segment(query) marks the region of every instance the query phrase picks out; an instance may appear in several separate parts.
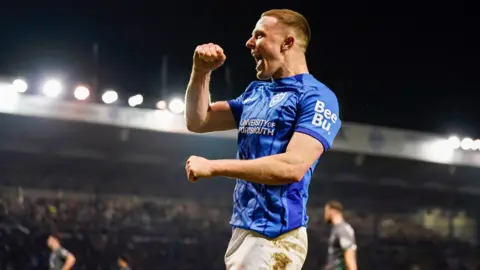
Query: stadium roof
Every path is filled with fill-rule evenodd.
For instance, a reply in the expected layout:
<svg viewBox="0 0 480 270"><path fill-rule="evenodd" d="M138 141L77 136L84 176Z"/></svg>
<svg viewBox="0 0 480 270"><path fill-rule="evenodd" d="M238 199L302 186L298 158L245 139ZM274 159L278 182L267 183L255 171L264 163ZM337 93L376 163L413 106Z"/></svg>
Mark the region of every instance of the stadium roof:
<svg viewBox="0 0 480 270"><path fill-rule="evenodd" d="M194 134L187 131L184 122L182 115L172 113L167 110L154 110L122 107L66 101L38 96L14 95L7 98L0 95L0 113L21 116L38 117L46 119L55 119L113 126L128 129L139 129L160 132L201 136L213 136L219 138L236 139L236 131L220 132L203 135ZM333 151L338 151L421 161L452 165L480 167L480 151L466 151L462 149L455 149L449 145L446 137L432 134L388 128L352 123L344 123L334 143Z"/></svg>

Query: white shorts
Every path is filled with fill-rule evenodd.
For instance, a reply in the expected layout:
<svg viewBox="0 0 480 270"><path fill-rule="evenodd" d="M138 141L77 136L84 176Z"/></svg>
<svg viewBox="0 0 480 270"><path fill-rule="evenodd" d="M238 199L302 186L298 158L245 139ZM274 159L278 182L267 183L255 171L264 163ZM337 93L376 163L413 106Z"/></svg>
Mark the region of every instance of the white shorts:
<svg viewBox="0 0 480 270"><path fill-rule="evenodd" d="M273 239L268 238L255 232L237 228L234 229L225 256L226 270L301 270L305 261L308 249L308 242L307 231L305 227L301 227Z"/></svg>

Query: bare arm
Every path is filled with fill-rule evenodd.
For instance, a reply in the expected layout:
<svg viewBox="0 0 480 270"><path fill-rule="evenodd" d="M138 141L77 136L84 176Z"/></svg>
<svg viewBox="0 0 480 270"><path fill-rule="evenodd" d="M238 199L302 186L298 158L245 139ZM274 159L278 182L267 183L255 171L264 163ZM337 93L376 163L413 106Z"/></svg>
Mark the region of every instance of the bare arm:
<svg viewBox="0 0 480 270"><path fill-rule="evenodd" d="M297 181L301 181L306 172L311 166L320 156L324 152L324 147L318 140L303 133L294 133L285 153L265 157L251 160L212 160L212 172L213 176L221 176L242 179L257 183L271 185L280 185L292 183Z"/></svg>
<svg viewBox="0 0 480 270"><path fill-rule="evenodd" d="M209 84L211 75L211 71L203 71L193 68L189 84L188 83L186 94L186 111L185 116L187 129L192 132L201 133L234 129L236 128L236 123L228 103L224 101L214 103L210 105L210 97Z"/></svg>
<svg viewBox="0 0 480 270"><path fill-rule="evenodd" d="M192 70L191 78L187 87L185 100L186 106L185 115L186 125L188 130L193 132L200 133L228 130L236 128L236 123L228 103L224 101L210 104L210 95L209 86L212 71L223 65L226 57L221 47L212 43L199 46L195 49L193 60L194 64Z"/></svg>
<svg viewBox="0 0 480 270"><path fill-rule="evenodd" d="M70 253L69 252L66 258L66 260L62 269L63 270L70 270L74 265L76 261L76 260L75 256Z"/></svg>
<svg viewBox="0 0 480 270"><path fill-rule="evenodd" d="M354 248L350 248L346 250L345 249L344 253L346 265L348 270L357 270L356 255L355 249Z"/></svg>

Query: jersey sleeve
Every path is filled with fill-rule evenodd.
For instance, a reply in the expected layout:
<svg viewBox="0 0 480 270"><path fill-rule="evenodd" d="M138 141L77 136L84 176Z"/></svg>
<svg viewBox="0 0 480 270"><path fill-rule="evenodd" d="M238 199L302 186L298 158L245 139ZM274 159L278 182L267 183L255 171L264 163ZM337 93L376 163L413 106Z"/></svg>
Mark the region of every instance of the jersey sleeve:
<svg viewBox="0 0 480 270"><path fill-rule="evenodd" d="M339 105L337 99L333 93L322 94L322 91L316 90L310 90L301 98L298 104L297 115L297 123L294 131L310 135L322 143L325 151L329 150L332 147L334 139L341 127L341 121L339 117Z"/></svg>
<svg viewBox="0 0 480 270"><path fill-rule="evenodd" d="M349 225L348 225L340 227L337 232L340 245L343 250L352 249L356 250L356 243L355 236L353 228Z"/></svg>
<svg viewBox="0 0 480 270"><path fill-rule="evenodd" d="M64 259L69 255L69 251L64 248L60 248L58 251L59 258L60 256L63 260Z"/></svg>
<svg viewBox="0 0 480 270"><path fill-rule="evenodd" d="M243 107L244 99L246 98L253 93L258 83L259 82L252 82L243 93L238 97L234 99L227 101L229 105L236 122L238 128L240 122L241 116L243 112Z"/></svg>
<svg viewBox="0 0 480 270"><path fill-rule="evenodd" d="M238 97L234 99L227 101L230 107L230 109L233 115L237 125L237 128L239 125L241 116L243 112L243 94Z"/></svg>

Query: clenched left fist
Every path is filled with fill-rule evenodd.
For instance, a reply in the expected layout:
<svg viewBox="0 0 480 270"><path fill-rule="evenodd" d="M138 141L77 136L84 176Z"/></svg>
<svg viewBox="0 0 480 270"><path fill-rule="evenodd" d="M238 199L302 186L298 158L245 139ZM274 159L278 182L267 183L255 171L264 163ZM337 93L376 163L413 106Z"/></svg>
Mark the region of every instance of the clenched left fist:
<svg viewBox="0 0 480 270"><path fill-rule="evenodd" d="M186 163L186 167L185 167L188 179L191 182L195 182L200 178L205 178L212 177L212 174L211 161L207 159L201 157L195 156L190 156Z"/></svg>

